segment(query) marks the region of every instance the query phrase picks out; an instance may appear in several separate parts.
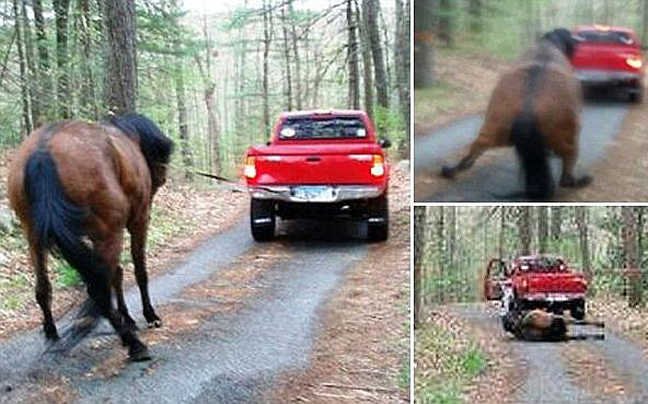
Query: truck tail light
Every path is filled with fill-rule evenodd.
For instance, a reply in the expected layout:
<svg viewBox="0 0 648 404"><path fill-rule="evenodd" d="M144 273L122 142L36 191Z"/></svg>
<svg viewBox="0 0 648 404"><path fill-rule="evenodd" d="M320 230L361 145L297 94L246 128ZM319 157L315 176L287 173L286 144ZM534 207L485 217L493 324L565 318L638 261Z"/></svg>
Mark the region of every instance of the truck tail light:
<svg viewBox="0 0 648 404"><path fill-rule="evenodd" d="M643 63L641 57L637 56L632 56L634 57L630 57L626 58L626 64L633 68L638 69L642 68Z"/></svg>
<svg viewBox="0 0 648 404"><path fill-rule="evenodd" d="M373 156L373 164L371 170L371 174L374 176L379 177L385 175L384 159L382 155L376 154L374 155Z"/></svg>
<svg viewBox="0 0 648 404"><path fill-rule="evenodd" d="M527 279L523 279L521 285L522 290L524 291L528 290L528 283Z"/></svg>
<svg viewBox="0 0 648 404"><path fill-rule="evenodd" d="M245 164L243 173L245 177L250 178L255 178L257 174L256 167L256 158L253 156L247 156L245 160Z"/></svg>

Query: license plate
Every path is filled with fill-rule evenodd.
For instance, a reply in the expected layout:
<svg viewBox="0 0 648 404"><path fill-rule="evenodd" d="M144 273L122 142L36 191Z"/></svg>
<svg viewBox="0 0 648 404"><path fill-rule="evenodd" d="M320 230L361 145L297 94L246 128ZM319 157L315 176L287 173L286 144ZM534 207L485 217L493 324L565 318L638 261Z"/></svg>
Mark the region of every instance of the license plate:
<svg viewBox="0 0 648 404"><path fill-rule="evenodd" d="M293 196L298 199L311 202L329 202L334 200L335 196L332 187L326 186L301 186L293 188Z"/></svg>

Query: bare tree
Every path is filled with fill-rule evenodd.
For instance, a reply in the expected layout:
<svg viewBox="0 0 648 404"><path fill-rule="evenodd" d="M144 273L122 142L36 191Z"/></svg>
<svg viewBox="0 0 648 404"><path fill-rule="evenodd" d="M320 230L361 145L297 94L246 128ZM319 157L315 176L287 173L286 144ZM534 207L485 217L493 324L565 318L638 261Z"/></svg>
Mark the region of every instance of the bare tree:
<svg viewBox="0 0 648 404"><path fill-rule="evenodd" d="M424 258L424 247L426 243L425 234L426 236L425 225L425 207L415 207L414 210L414 327L418 328L420 321L421 295L422 280L421 276Z"/></svg>
<svg viewBox="0 0 648 404"><path fill-rule="evenodd" d="M57 78L57 104L60 109L60 117L67 119L71 117L71 110L69 80L69 73L68 26L68 21L70 0L53 0L56 24L56 32ZM107 8L110 0L106 1ZM117 0L122 2L125 0Z"/></svg>
<svg viewBox="0 0 648 404"><path fill-rule="evenodd" d="M531 247L532 231L530 213L530 206L519 206L518 209L518 229L520 240L520 255L529 255L531 252Z"/></svg>
<svg viewBox="0 0 648 404"><path fill-rule="evenodd" d="M539 206L535 209L537 210L538 240L538 253L545 253L547 248L548 230L548 207Z"/></svg>
<svg viewBox="0 0 648 404"><path fill-rule="evenodd" d="M575 218L578 230L581 255L582 268L588 279L591 279L591 262L589 248L589 242L588 221L586 208L582 206L577 206L575 209Z"/></svg>
<svg viewBox="0 0 648 404"><path fill-rule="evenodd" d="M622 206L623 228L622 232L624 256L624 265L628 273L630 285L629 301L628 302L630 307L636 307L642 305L643 296L643 285L640 266L638 243L637 224L636 212L635 207L629 206Z"/></svg>
<svg viewBox="0 0 648 404"><path fill-rule="evenodd" d="M360 109L359 70L358 45L357 35L358 19L354 12L353 0L347 0L346 12L348 36L347 45L347 52L349 84L348 106L353 109Z"/></svg>
<svg viewBox="0 0 648 404"><path fill-rule="evenodd" d="M368 32L368 36L370 45L374 69L374 74L377 98L378 105L387 109L389 105L387 91L387 79L386 75L384 57L380 38L379 21L378 17L380 4L378 0L363 0L363 15Z"/></svg>
<svg viewBox="0 0 648 404"><path fill-rule="evenodd" d="M135 5L133 1L127 0L104 0L105 19L108 50L108 60L105 95L107 108L113 113L120 114L136 111L137 87L136 34Z"/></svg>

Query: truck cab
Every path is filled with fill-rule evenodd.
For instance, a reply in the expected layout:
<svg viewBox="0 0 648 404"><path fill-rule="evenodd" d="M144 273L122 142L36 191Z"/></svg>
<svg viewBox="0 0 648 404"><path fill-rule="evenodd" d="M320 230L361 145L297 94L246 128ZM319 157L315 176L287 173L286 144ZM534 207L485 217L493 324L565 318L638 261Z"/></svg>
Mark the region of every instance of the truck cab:
<svg viewBox="0 0 648 404"><path fill-rule="evenodd" d="M282 113L275 123L270 140L266 145L251 147L246 151L244 174L251 198L250 218L252 235L258 242L274 238L277 217L286 220L307 218L328 220L341 218L366 222L368 238L373 241L384 241L388 235L388 209L387 194L389 174L389 166L383 149L390 146L389 140L378 139L372 122L365 112L357 110L315 110Z"/></svg>

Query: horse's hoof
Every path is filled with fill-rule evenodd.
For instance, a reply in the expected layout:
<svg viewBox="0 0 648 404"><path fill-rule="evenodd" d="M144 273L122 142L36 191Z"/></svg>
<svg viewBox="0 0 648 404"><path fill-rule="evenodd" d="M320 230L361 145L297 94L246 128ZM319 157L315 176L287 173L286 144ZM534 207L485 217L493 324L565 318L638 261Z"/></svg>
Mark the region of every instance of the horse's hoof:
<svg viewBox="0 0 648 404"><path fill-rule="evenodd" d="M451 167L445 166L443 166L440 173L441 176L447 178L453 178L456 172L456 170Z"/></svg>
<svg viewBox="0 0 648 404"><path fill-rule="evenodd" d="M151 360L152 358L147 347L144 344L140 343L134 345L130 347L129 352L129 360L135 362Z"/></svg>
<svg viewBox="0 0 648 404"><path fill-rule="evenodd" d="M148 328L159 328L162 326L162 322L161 319L157 319L148 323Z"/></svg>
<svg viewBox="0 0 648 404"><path fill-rule="evenodd" d="M61 339L60 338L60 337L55 326L50 326L52 327L45 326L44 329L46 339L51 342L55 342Z"/></svg>
<svg viewBox="0 0 648 404"><path fill-rule="evenodd" d="M560 182L560 187L573 188L579 188L584 187L588 185L594 180L590 175L585 175L578 178L573 177L569 178L562 178Z"/></svg>

